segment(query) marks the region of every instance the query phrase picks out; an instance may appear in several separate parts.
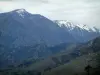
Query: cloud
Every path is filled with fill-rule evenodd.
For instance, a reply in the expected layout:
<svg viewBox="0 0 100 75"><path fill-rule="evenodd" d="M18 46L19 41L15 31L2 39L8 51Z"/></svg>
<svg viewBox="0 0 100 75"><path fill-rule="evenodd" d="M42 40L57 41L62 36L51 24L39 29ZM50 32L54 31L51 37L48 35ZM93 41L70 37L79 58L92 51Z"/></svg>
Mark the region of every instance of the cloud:
<svg viewBox="0 0 100 75"><path fill-rule="evenodd" d="M13 1L11 0L0 0L1 1Z"/></svg>

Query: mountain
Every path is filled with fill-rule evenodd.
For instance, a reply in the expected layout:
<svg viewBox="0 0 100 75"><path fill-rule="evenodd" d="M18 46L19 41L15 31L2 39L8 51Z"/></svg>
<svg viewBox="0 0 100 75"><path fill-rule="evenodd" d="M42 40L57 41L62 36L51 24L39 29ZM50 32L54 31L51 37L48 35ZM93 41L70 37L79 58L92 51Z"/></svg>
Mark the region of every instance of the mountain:
<svg viewBox="0 0 100 75"><path fill-rule="evenodd" d="M86 42L95 38L96 36L97 38L100 34L100 29L99 29L95 27L90 27L86 25L82 24L75 24L71 22L69 22L66 20L56 20L53 22L58 24L58 26L59 26L68 32L78 41L82 42ZM80 40L80 38L81 38L81 39Z"/></svg>
<svg viewBox="0 0 100 75"><path fill-rule="evenodd" d="M0 16L0 35L1 33L0 40L0 44L2 44L6 46L14 47L23 46L28 46L43 42L44 42L48 45L55 45L66 42L71 42L76 41L70 34L61 28L55 23L43 16L39 14L32 14L28 12L24 9L18 9L10 12L5 13L1 13Z"/></svg>
<svg viewBox="0 0 100 75"><path fill-rule="evenodd" d="M68 48L72 48L73 43L75 45L82 43L83 43L92 39L98 36L99 34L99 30L97 29L96 28L96 32L90 31L92 32L85 31L87 30L82 29L82 33L84 33L84 36L79 34L81 30L78 28L80 27L75 27L75 29L71 31L66 27L64 26L62 27L60 26L56 23L43 16L39 14L32 14L28 12L24 9L17 9L10 12L2 13L0 13L0 68L2 65L2 67L10 65L15 65L20 63L24 61L29 59L33 59L35 60L47 58L47 57L52 55L63 51L66 50L66 51L71 49ZM70 28L72 28L71 26ZM79 29L80 31L78 31ZM67 50L65 49L67 48Z"/></svg>
<svg viewBox="0 0 100 75"><path fill-rule="evenodd" d="M16 10L9 12L4 13L0 13L0 67L18 63L24 61L22 60L27 60L29 58L40 59L38 58L46 57L50 55L55 51L50 51L49 48L50 47L64 43L75 43L77 42L72 35L61 28L55 23L47 18L39 14L32 14L28 12L24 9L16 9ZM58 51L56 49L56 52L60 52Z"/></svg>

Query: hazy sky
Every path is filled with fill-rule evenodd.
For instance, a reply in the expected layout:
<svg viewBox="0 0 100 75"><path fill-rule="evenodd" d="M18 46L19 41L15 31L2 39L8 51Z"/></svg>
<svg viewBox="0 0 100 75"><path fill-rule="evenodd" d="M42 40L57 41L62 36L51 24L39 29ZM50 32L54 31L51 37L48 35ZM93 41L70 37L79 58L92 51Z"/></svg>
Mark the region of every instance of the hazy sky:
<svg viewBox="0 0 100 75"><path fill-rule="evenodd" d="M4 12L11 11L11 10L23 8L30 12L34 14L40 14L45 16L52 20L58 19L61 20L66 20L78 23L87 24L91 26L96 26L100 28L100 0L0 0L0 12Z"/></svg>

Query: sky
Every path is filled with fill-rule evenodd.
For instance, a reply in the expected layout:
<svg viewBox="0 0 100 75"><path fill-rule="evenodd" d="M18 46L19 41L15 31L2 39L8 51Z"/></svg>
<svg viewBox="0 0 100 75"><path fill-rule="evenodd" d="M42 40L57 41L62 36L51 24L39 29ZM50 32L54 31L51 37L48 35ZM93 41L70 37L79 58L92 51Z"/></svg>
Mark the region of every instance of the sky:
<svg viewBox="0 0 100 75"><path fill-rule="evenodd" d="M85 24L91 26L95 26L100 28L100 20L99 22L100 18L100 0L0 0L0 12L3 13L1 12L6 12L11 11L17 9L22 9L22 8L27 10L27 11L32 13L33 14L40 14L52 20L67 20L71 22L82 24Z"/></svg>

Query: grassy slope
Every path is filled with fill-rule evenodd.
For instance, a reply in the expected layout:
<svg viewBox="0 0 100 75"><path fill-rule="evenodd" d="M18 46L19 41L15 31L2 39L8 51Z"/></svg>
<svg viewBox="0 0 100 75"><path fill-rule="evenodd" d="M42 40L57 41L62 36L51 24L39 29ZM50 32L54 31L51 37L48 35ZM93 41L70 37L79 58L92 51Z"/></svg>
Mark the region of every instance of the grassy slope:
<svg viewBox="0 0 100 75"><path fill-rule="evenodd" d="M73 75L78 74L82 75L83 74L84 75L85 74L84 67L87 67L85 66L89 63L87 63L87 59L91 59L95 54L93 53L90 55L84 55L73 60L70 60L72 61L68 63L60 66L49 71L45 72L44 71L44 75ZM95 66L96 65L94 61L93 61L90 63L94 68Z"/></svg>
<svg viewBox="0 0 100 75"><path fill-rule="evenodd" d="M80 72L83 73L84 73L84 68L87 64L87 60L93 56L94 56L95 52L96 52L100 51L99 48L100 50L100 45L99 47L100 41L100 37L98 38L96 38L96 39L89 42L81 46L78 46L77 50L78 49L80 51L81 57L77 57L76 60L74 57L73 59L71 58L70 57L71 61L63 65L62 64L58 66L60 67L53 68L51 71L44 72L46 73L43 74L48 75L67 75L65 74L72 75ZM51 58L52 56L35 64L33 64L29 67L25 68L28 70L35 70L42 71L47 67L53 65L54 63ZM58 58L63 55L67 55L67 54L71 57L73 57L69 55L71 54L69 53L74 51L72 50L74 49L70 49L71 48L73 48L71 47L73 46L69 47L69 49L70 51L68 54L67 52L63 52L59 54L56 54L54 57ZM94 64L93 62L92 67ZM92 53L91 54L91 55L88 54Z"/></svg>
<svg viewBox="0 0 100 75"><path fill-rule="evenodd" d="M53 62L52 57L60 58L62 55L66 55L72 52L77 45L75 44L71 44L73 45L68 46L66 50L62 50L62 52L56 54L46 58L46 59L40 61L31 65L28 67L26 67L26 69L31 70L42 70L46 68L46 67L51 65L55 65L54 60Z"/></svg>
<svg viewBox="0 0 100 75"><path fill-rule="evenodd" d="M91 55L84 55L75 59L71 60L69 63L62 65L61 65L58 67L52 69L48 71L43 72L42 70L42 74L43 75L73 75L77 74L82 75L86 75L85 70L84 72L84 67L86 67L88 63L87 64L87 59L90 59L95 56L96 53L92 53ZM17 75L23 75L23 73L26 73L24 75L27 75L27 72L29 69L27 66L27 70L22 69L24 68L18 69L20 68L14 69L13 69L7 72L8 71L5 72L6 74L3 75L11 75L9 74L6 73L16 72L19 74ZM95 62L91 62L92 67L95 67ZM36 66L40 66L38 64L38 62ZM43 63L45 62L41 63L41 64L45 64ZM34 68L31 69L32 71L33 69ZM14 75L16 74L11 74ZM42 69L42 67L40 68ZM30 75L29 73L28 75Z"/></svg>

